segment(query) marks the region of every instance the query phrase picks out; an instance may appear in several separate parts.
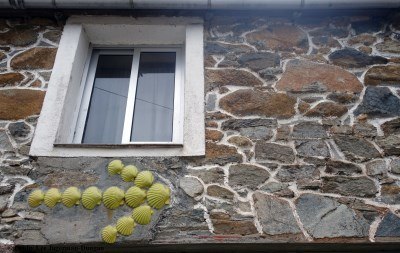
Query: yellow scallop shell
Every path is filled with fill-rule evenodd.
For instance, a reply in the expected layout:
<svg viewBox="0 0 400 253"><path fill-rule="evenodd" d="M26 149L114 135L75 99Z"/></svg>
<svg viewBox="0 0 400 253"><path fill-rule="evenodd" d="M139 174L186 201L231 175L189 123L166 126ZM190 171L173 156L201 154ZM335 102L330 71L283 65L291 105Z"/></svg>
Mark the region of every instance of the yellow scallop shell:
<svg viewBox="0 0 400 253"><path fill-rule="evenodd" d="M140 187L138 188L150 187L152 184L154 180L154 176L153 176L152 172L148 171L141 171L137 176L134 182L136 186Z"/></svg>
<svg viewBox="0 0 400 253"><path fill-rule="evenodd" d="M102 192L97 187L93 186L88 188L83 192L82 197L82 204L85 208L90 210L95 208L95 207L101 203L102 197Z"/></svg>
<svg viewBox="0 0 400 253"><path fill-rule="evenodd" d="M57 203L61 201L62 196L60 192L57 188L51 188L45 193L44 200L45 205L51 208L55 206Z"/></svg>
<svg viewBox="0 0 400 253"><path fill-rule="evenodd" d="M123 180L123 181L128 182L133 182L138 173L138 169L134 166L133 165L130 165L126 166L122 169L121 176Z"/></svg>
<svg viewBox="0 0 400 253"><path fill-rule="evenodd" d="M30 207L38 207L43 202L44 198L45 195L43 191L38 189L31 192L28 198L28 203Z"/></svg>
<svg viewBox="0 0 400 253"><path fill-rule="evenodd" d="M81 193L79 189L76 187L69 187L63 192L61 201L65 206L69 208L75 205L78 205L81 197Z"/></svg>
<svg viewBox="0 0 400 253"><path fill-rule="evenodd" d="M169 204L170 194L170 189L166 186L160 183L154 183L150 188L147 193L147 198L148 204L152 207L157 209L161 209L165 204Z"/></svg>
<svg viewBox="0 0 400 253"><path fill-rule="evenodd" d="M124 165L121 160L115 160L111 161L108 165L108 171L109 175L111 175L120 174L124 166Z"/></svg>
<svg viewBox="0 0 400 253"><path fill-rule="evenodd" d="M134 208L144 203L144 202L146 198L146 192L138 187L137 186L133 186L126 191L125 196L125 201L127 205L133 208Z"/></svg>
<svg viewBox="0 0 400 253"><path fill-rule="evenodd" d="M119 233L123 235L128 236L132 234L134 229L136 225L132 217L126 216L128 217L123 217L118 220L117 223L116 228Z"/></svg>
<svg viewBox="0 0 400 253"><path fill-rule="evenodd" d="M153 211L150 206L146 205L145 205L137 207L133 211L132 216L135 222L142 225L145 225L150 223L152 214L153 214Z"/></svg>
<svg viewBox="0 0 400 253"><path fill-rule="evenodd" d="M103 202L105 206L109 209L115 209L124 204L124 191L117 187L109 187L103 194Z"/></svg>
<svg viewBox="0 0 400 253"><path fill-rule="evenodd" d="M112 244L113 243L115 243L117 236L117 231L116 227L109 225L105 227L104 227L101 233L102 238L104 242Z"/></svg>

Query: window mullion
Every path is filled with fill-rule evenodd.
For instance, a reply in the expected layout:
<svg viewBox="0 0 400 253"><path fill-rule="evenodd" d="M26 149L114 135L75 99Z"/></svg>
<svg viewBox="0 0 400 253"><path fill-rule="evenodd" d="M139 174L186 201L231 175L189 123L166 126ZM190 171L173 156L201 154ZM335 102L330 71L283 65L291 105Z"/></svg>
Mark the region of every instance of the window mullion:
<svg viewBox="0 0 400 253"><path fill-rule="evenodd" d="M122 140L122 144L130 143L132 123L133 123L133 117L135 101L136 92L138 76L139 67L140 55L141 50L139 48L135 48L134 51L132 67L127 100L125 114L124 126L123 131Z"/></svg>

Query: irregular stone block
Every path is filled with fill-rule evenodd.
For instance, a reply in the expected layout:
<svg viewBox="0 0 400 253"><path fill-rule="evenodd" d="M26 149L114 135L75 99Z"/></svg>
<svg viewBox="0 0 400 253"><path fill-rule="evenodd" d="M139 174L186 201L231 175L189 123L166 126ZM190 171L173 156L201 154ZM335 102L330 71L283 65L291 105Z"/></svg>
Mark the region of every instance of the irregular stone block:
<svg viewBox="0 0 400 253"><path fill-rule="evenodd" d="M211 142L206 142L206 153L204 158L203 159L199 159L193 158L193 162L194 161L196 165L213 164L224 165L228 163L235 162L241 163L243 159L242 155L241 155L237 152L237 148L225 145L216 144Z"/></svg>
<svg viewBox="0 0 400 253"><path fill-rule="evenodd" d="M385 64L389 61L385 58L380 56L371 56L352 48L347 48L339 50L338 50L330 54L329 57L330 60L333 64L348 68L360 68L371 65L378 64Z"/></svg>
<svg viewBox="0 0 400 253"><path fill-rule="evenodd" d="M370 46L376 41L376 37L370 34L366 33L364 34L362 34L352 37L348 40L348 44L350 45L361 44L368 46Z"/></svg>
<svg viewBox="0 0 400 253"><path fill-rule="evenodd" d="M285 94L279 93L267 92L269 93L259 92L255 91L247 89L248 90L238 90L232 93L221 98L219 103L220 107L228 112L238 116L247 116L256 115L268 117L275 117L279 119L284 119L289 118L295 115L295 111L294 106L296 103L296 99Z"/></svg>
<svg viewBox="0 0 400 253"><path fill-rule="evenodd" d="M355 30L356 34L369 33L374 33L378 32L383 28L383 24L382 19L376 18L371 18L373 19L361 20L355 21L351 23L351 27Z"/></svg>
<svg viewBox="0 0 400 253"><path fill-rule="evenodd" d="M208 140L216 142L220 141L223 137L223 133L217 130L213 130L207 129L206 128L205 135L206 140Z"/></svg>
<svg viewBox="0 0 400 253"><path fill-rule="evenodd" d="M382 42L377 44L376 47L377 50L383 52L398 54L400 53L400 44L398 41L390 40L386 40Z"/></svg>
<svg viewBox="0 0 400 253"><path fill-rule="evenodd" d="M283 182L287 182L296 181L302 179L318 179L320 175L320 173L318 169L313 165L283 165L276 175L276 178Z"/></svg>
<svg viewBox="0 0 400 253"><path fill-rule="evenodd" d="M304 157L310 157L314 156L323 157L329 157L329 151L327 146L324 141L320 140L298 140L296 141L295 142L295 147L298 155Z"/></svg>
<svg viewBox="0 0 400 253"><path fill-rule="evenodd" d="M16 120L25 118L29 116L34 115L40 114L41 109L45 93L44 91L23 89L9 89L5 90L0 90L0 120Z"/></svg>
<svg viewBox="0 0 400 253"><path fill-rule="evenodd" d="M377 144L383 149L386 156L399 156L400 154L400 135L391 135L377 139Z"/></svg>
<svg viewBox="0 0 400 253"><path fill-rule="evenodd" d="M333 37L344 38L348 36L348 32L347 29L336 28L330 27L322 27L324 28L319 28L314 30L309 33L311 36L326 36Z"/></svg>
<svg viewBox="0 0 400 253"><path fill-rule="evenodd" d="M376 201L381 202L388 204L396 205L400 204L400 182L398 181L394 182L396 183L389 184L385 184L381 186L381 196L376 198Z"/></svg>
<svg viewBox="0 0 400 253"><path fill-rule="evenodd" d="M230 166L229 171L229 185L233 188L240 188L245 187L253 190L257 189L259 185L265 182L270 176L269 172L266 170L257 166L244 164L240 164L238 165L234 165Z"/></svg>
<svg viewBox="0 0 400 253"><path fill-rule="evenodd" d="M396 65L388 65L384 66L374 66L369 69L366 73L364 79L365 86L366 85L371 85L375 86L380 85L387 85L400 86L400 66Z"/></svg>
<svg viewBox="0 0 400 253"><path fill-rule="evenodd" d="M333 92L328 95L327 98L335 102L343 104L350 104L355 103L358 99L359 98L356 94L345 92Z"/></svg>
<svg viewBox="0 0 400 253"><path fill-rule="evenodd" d="M293 234L301 233L292 211L287 201L271 196L257 192L253 194L254 206L257 213L258 218L260 222L264 233L270 235Z"/></svg>
<svg viewBox="0 0 400 253"><path fill-rule="evenodd" d="M53 66L57 50L57 48L49 48L35 47L37 48L32 48L16 56L12 59L10 64L11 68L19 70L24 70L47 69L51 69Z"/></svg>
<svg viewBox="0 0 400 253"><path fill-rule="evenodd" d="M349 176L354 174L358 174L362 173L362 169L357 165L352 163L345 162L333 160L329 160L326 164L326 167L325 172L331 174L340 175L344 175Z"/></svg>
<svg viewBox="0 0 400 253"><path fill-rule="evenodd" d="M305 228L310 235L315 238L327 238L350 237L368 237L369 229L369 224L364 218L357 215L352 209L345 205L340 204L334 199L313 194L302 194L295 202L298 215Z"/></svg>
<svg viewBox="0 0 400 253"><path fill-rule="evenodd" d="M223 199L228 200L233 200L234 196L234 193L228 189L224 187L217 185L211 185L207 187L207 193L209 196Z"/></svg>
<svg viewBox="0 0 400 253"><path fill-rule="evenodd" d="M272 25L266 29L259 31L248 33L246 36L248 42L253 45L259 50L287 51L291 52L296 51L304 53L308 51L308 39L306 34L300 29L295 26L285 25Z"/></svg>
<svg viewBox="0 0 400 253"><path fill-rule="evenodd" d="M27 46L36 42L38 35L36 31L30 26L17 26L4 33L0 33L0 44L3 45L11 45L19 47L23 47Z"/></svg>
<svg viewBox="0 0 400 253"><path fill-rule="evenodd" d="M229 69L217 70L211 70L207 69L205 72L205 81L206 79L207 90L212 90L217 87L228 86L226 85L239 86L246 86L250 87L257 86L261 86L264 84L259 79L248 71L240 70Z"/></svg>
<svg viewBox="0 0 400 253"><path fill-rule="evenodd" d="M391 170L391 172L396 174L400 174L400 158L393 158L393 159L390 164Z"/></svg>
<svg viewBox="0 0 400 253"><path fill-rule="evenodd" d="M196 197L202 194L204 190L204 188L200 181L197 179L193 177L184 177L180 179L179 183L180 187L185 193L191 197Z"/></svg>
<svg viewBox="0 0 400 253"><path fill-rule="evenodd" d="M257 140L268 140L272 138L274 134L273 129L268 127L260 126L257 127L243 128L240 129L240 134L254 141Z"/></svg>
<svg viewBox="0 0 400 253"><path fill-rule="evenodd" d="M388 212L381 222L378 227L375 236L376 239L381 240L385 238L398 239L400 236L400 218L391 212Z"/></svg>
<svg viewBox="0 0 400 253"><path fill-rule="evenodd" d="M308 117L339 117L344 115L348 110L346 106L332 102L321 102L306 112L304 115Z"/></svg>
<svg viewBox="0 0 400 253"><path fill-rule="evenodd" d="M295 158L294 150L290 147L278 144L273 143L269 143L262 141L258 141L256 142L255 151L255 156L256 160L274 160L279 161L285 163L290 163L294 162Z"/></svg>
<svg viewBox="0 0 400 253"><path fill-rule="evenodd" d="M205 169L190 169L189 171L190 175L192 175L198 177L206 184L216 183L219 184L223 184L224 178L224 172L222 168L218 167L213 167L215 168Z"/></svg>
<svg viewBox="0 0 400 253"><path fill-rule="evenodd" d="M288 188L289 184L287 183L274 182L270 182L260 188L260 190L270 193L272 193L276 196L281 197L291 198L294 197L294 192Z"/></svg>
<svg viewBox="0 0 400 253"><path fill-rule="evenodd" d="M251 141L247 138L242 136L233 136L228 139L228 142L235 145L239 147L249 147L253 145Z"/></svg>
<svg viewBox="0 0 400 253"><path fill-rule="evenodd" d="M374 160L367 163L366 165L366 169L367 175L371 176L382 175L387 173L388 171L385 160L377 159L379 160Z"/></svg>
<svg viewBox="0 0 400 253"><path fill-rule="evenodd" d="M308 61L300 60L290 60L286 66L286 70L283 74L281 79L277 82L276 89L283 91L288 91L298 93L308 93L341 92L360 93L363 87L362 85L355 75L338 67L326 64L319 64Z"/></svg>
<svg viewBox="0 0 400 253"><path fill-rule="evenodd" d="M49 40L53 42L58 44L61 38L62 32L60 31L49 31L43 34L43 36L44 38Z"/></svg>
<svg viewBox="0 0 400 253"><path fill-rule="evenodd" d="M226 214L222 212L212 212L210 215L211 220L213 225L215 235L216 234L222 234L227 235L232 234L243 235L247 235L258 234L257 228L256 228L254 223L253 220L245 219L244 220L232 219L229 214Z"/></svg>
<svg viewBox="0 0 400 253"><path fill-rule="evenodd" d="M0 74L0 87L16 86L21 83L24 79L26 77L20 73L7 73L3 74Z"/></svg>
<svg viewBox="0 0 400 253"><path fill-rule="evenodd" d="M334 135L334 140L338 146L348 159L357 161L358 160L368 160L374 158L380 157L380 154L373 144L365 140L365 139L347 135Z"/></svg>
<svg viewBox="0 0 400 253"><path fill-rule="evenodd" d="M0 130L0 150L4 150L11 151L13 150L13 147L7 134L4 130Z"/></svg>
<svg viewBox="0 0 400 253"><path fill-rule="evenodd" d="M31 130L29 126L24 122L23 121L21 122L15 122L11 123L8 125L8 129L12 137L19 139L24 139L28 137Z"/></svg>
<svg viewBox="0 0 400 253"><path fill-rule="evenodd" d="M378 191L376 187L374 182L370 179L366 177L353 177L337 176L332 177L326 177L322 178L323 182L321 190L322 192L340 194L346 196L369 197L374 197Z"/></svg>
<svg viewBox="0 0 400 253"><path fill-rule="evenodd" d="M389 88L385 87L367 87L363 100L359 106L358 106L354 112L355 115L366 114L372 117L389 117L400 116L400 110L397 108L400 108L400 99L393 94L392 93Z"/></svg>
<svg viewBox="0 0 400 253"><path fill-rule="evenodd" d="M221 126L223 130L239 130L242 128L248 128L261 126L276 127L277 125L277 120L275 119L229 119L231 120L224 121Z"/></svg>
<svg viewBox="0 0 400 253"><path fill-rule="evenodd" d="M391 120L386 122L381 125L381 127L386 137L387 136L393 134L400 134L400 118L396 118L398 119Z"/></svg>
<svg viewBox="0 0 400 253"><path fill-rule="evenodd" d="M293 128L293 130L292 137L296 139L315 139L324 138L328 137L328 136L324 127L320 124L316 122L302 122L298 124L296 124Z"/></svg>
<svg viewBox="0 0 400 253"><path fill-rule="evenodd" d="M241 53L247 53L253 51L251 47L243 45L235 45L223 43L215 42L207 42L204 49L207 54L222 55L224 55L230 53L240 54Z"/></svg>
<svg viewBox="0 0 400 253"><path fill-rule="evenodd" d="M279 54L266 52L267 53L253 53L245 54L241 55L238 59L238 63L239 63L241 67L246 67L251 69L252 70L257 71L268 68L272 68L279 67L280 65L280 58Z"/></svg>

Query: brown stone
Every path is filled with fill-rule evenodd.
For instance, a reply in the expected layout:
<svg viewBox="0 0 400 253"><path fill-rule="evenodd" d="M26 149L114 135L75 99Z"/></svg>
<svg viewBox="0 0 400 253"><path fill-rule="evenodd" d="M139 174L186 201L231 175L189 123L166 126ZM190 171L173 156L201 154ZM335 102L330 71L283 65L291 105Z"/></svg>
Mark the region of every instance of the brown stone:
<svg viewBox="0 0 400 253"><path fill-rule="evenodd" d="M82 172L77 173L74 171L57 171L52 173L45 176L43 180L43 185L50 188L51 187L62 187L71 185L79 187L80 186L86 187L87 186L93 185L97 183L99 179L98 175L94 173Z"/></svg>
<svg viewBox="0 0 400 253"><path fill-rule="evenodd" d="M242 136L233 136L228 139L228 142L235 145L239 147L248 147L252 146L252 142L247 138Z"/></svg>
<svg viewBox="0 0 400 253"><path fill-rule="evenodd" d="M207 121L205 125L207 127L214 128L218 128L218 123L214 121Z"/></svg>
<svg viewBox="0 0 400 253"><path fill-rule="evenodd" d="M331 102L321 102L311 109L305 114L305 116L312 117L331 117L336 116L334 117L339 117L345 114L348 110L346 106L339 104L338 104Z"/></svg>
<svg viewBox="0 0 400 253"><path fill-rule="evenodd" d="M44 32L43 37L55 43L59 43L61 36L62 32L60 31L49 31L45 33Z"/></svg>
<svg viewBox="0 0 400 253"><path fill-rule="evenodd" d="M366 54L371 54L373 50L372 49L371 47L367 46L361 46L358 48L360 52L362 52Z"/></svg>
<svg viewBox="0 0 400 253"><path fill-rule="evenodd" d="M320 46L335 47L340 48L341 46L341 44L335 39L331 37L327 36L316 36L318 37L314 37L312 40L315 45Z"/></svg>
<svg viewBox="0 0 400 253"><path fill-rule="evenodd" d="M4 33L0 33L0 44L3 45L11 45L19 47L22 47L27 46L36 42L38 34L31 28L33 27L20 27L18 26Z"/></svg>
<svg viewBox="0 0 400 253"><path fill-rule="evenodd" d="M38 80L36 80L29 85L31 87L40 88L42 86L42 82L41 81L37 79Z"/></svg>
<svg viewBox="0 0 400 253"><path fill-rule="evenodd" d="M217 63L213 57L209 55L210 56L206 56L204 60L204 66L207 67L214 67L216 63Z"/></svg>
<svg viewBox="0 0 400 253"><path fill-rule="evenodd" d="M19 89L10 89L6 90L0 90L0 120L16 120L25 118L32 115L36 115L40 113L45 93L44 91L35 90Z"/></svg>
<svg viewBox="0 0 400 253"><path fill-rule="evenodd" d="M381 127L386 136L393 134L399 134L400 136L400 118L398 118L386 122L381 125Z"/></svg>
<svg viewBox="0 0 400 253"><path fill-rule="evenodd" d="M310 104L307 103L303 101L300 101L299 105L298 103L298 109L300 113L304 113L308 110L310 109Z"/></svg>
<svg viewBox="0 0 400 253"><path fill-rule="evenodd" d="M248 90L239 90L227 95L220 100L220 107L228 112L238 116L244 116L257 115L269 117L275 117L281 119L289 118L295 115L295 111L294 106L296 103L296 99L285 94L268 92L269 93L259 92L255 91L247 89Z"/></svg>
<svg viewBox="0 0 400 253"><path fill-rule="evenodd" d="M264 84L258 78L249 72L242 70L226 69L221 70L206 70L205 76L206 82L208 86L208 90L211 90L215 88L228 85L237 86L247 86L251 87L256 86L261 86Z"/></svg>
<svg viewBox="0 0 400 253"><path fill-rule="evenodd" d="M374 66L367 71L365 75L364 82L367 85L395 85L400 87L400 66L396 65L388 65L384 66Z"/></svg>
<svg viewBox="0 0 400 253"><path fill-rule="evenodd" d="M206 119L209 120L220 120L227 119L231 118L231 116L220 112L215 112L211 113L207 113L206 115Z"/></svg>
<svg viewBox="0 0 400 253"><path fill-rule="evenodd" d="M231 234L244 235L248 235L257 234L258 232L253 221L248 219L244 220L232 220L229 214L227 214L220 212L212 212L210 215L211 220L213 225L215 235L216 234L223 234L227 235Z"/></svg>
<svg viewBox="0 0 400 253"><path fill-rule="evenodd" d="M301 53L307 52L308 48L308 39L306 34L300 29L295 26L285 25L273 25L263 30L250 33L246 35L247 41L258 49L263 50L287 51L291 52L295 51Z"/></svg>
<svg viewBox="0 0 400 253"><path fill-rule="evenodd" d="M199 161L198 163L201 164L216 164L223 165L232 162L242 162L242 155L238 154L237 149L234 147L229 146L225 145L220 145L210 142L206 142L206 151L205 158Z"/></svg>
<svg viewBox="0 0 400 253"><path fill-rule="evenodd" d="M278 90L294 92L308 92L315 93L331 91L340 92L347 92L360 93L362 90L362 85L355 75L338 67L325 64L319 64L308 61L296 60L292 60L287 63L286 69L276 86Z"/></svg>
<svg viewBox="0 0 400 253"><path fill-rule="evenodd" d="M24 80L24 75L23 75L20 73L6 73L4 74L0 74L0 87L15 86L16 86Z"/></svg>
<svg viewBox="0 0 400 253"><path fill-rule="evenodd" d="M53 66L57 50L57 48L41 48L37 47L28 50L14 57L11 61L11 67L14 69L51 69Z"/></svg>
<svg viewBox="0 0 400 253"><path fill-rule="evenodd" d="M206 140L210 140L216 142L220 141L223 137L223 133L217 130L212 130L206 129L205 134Z"/></svg>
<svg viewBox="0 0 400 253"><path fill-rule="evenodd" d="M379 51L383 52L399 54L400 52L400 42L392 40L386 40L386 41L379 43L376 45L376 49Z"/></svg>
<svg viewBox="0 0 400 253"><path fill-rule="evenodd" d="M348 40L348 44L350 45L361 44L368 46L372 45L376 40L376 39L373 35L369 34L365 33L367 34L361 34L353 37Z"/></svg>
<svg viewBox="0 0 400 253"><path fill-rule="evenodd" d="M207 187L207 193L209 196L224 199L229 200L233 200L234 196L234 193L230 190L224 187L217 185L211 185Z"/></svg>
<svg viewBox="0 0 400 253"><path fill-rule="evenodd" d="M6 54L2 52L0 52L0 61L6 58Z"/></svg>
<svg viewBox="0 0 400 253"><path fill-rule="evenodd" d="M293 163L295 160L295 155L293 150L291 147L278 144L274 143L268 143L264 141L257 141L256 143L255 152L256 160L259 161L268 160L272 160L279 161L283 163Z"/></svg>

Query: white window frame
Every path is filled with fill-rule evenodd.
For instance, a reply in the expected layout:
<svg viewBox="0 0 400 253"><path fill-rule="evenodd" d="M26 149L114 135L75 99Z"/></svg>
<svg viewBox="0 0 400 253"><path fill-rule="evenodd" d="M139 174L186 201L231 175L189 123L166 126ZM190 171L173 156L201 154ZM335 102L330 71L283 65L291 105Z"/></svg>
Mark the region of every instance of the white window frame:
<svg viewBox="0 0 400 253"><path fill-rule="evenodd" d="M184 94L182 84L184 69L183 71L182 51L181 47L176 47L171 46L167 47L137 47L130 49L113 48L91 47L91 51L86 64L81 86L81 96L82 98L79 111L76 116L77 117L76 128L71 138L71 142L77 144L81 143L85 129L86 121L92 93L99 55L133 55L133 60L131 70L128 92L123 131L121 144L154 145L159 145L178 144L183 145L183 109ZM133 121L139 66L141 52L172 52L176 54L175 69L173 126L172 141L168 142L134 142L130 141ZM99 51L94 52L95 49Z"/></svg>
<svg viewBox="0 0 400 253"><path fill-rule="evenodd" d="M66 157L122 157L149 156L156 157L179 156L205 156L204 72L203 19L196 17L146 17L140 18L108 16L72 16L67 21L63 31L43 105L31 146L30 155L35 156ZM170 143L128 143L104 145L73 143L73 137L76 129L77 117L80 107L80 101L84 87L82 80L86 75L85 65L90 57L91 47L101 47L109 48L138 48L142 47L151 48L180 47L182 60L182 91L182 98L180 102L181 124L182 128L180 140L175 139Z"/></svg>

